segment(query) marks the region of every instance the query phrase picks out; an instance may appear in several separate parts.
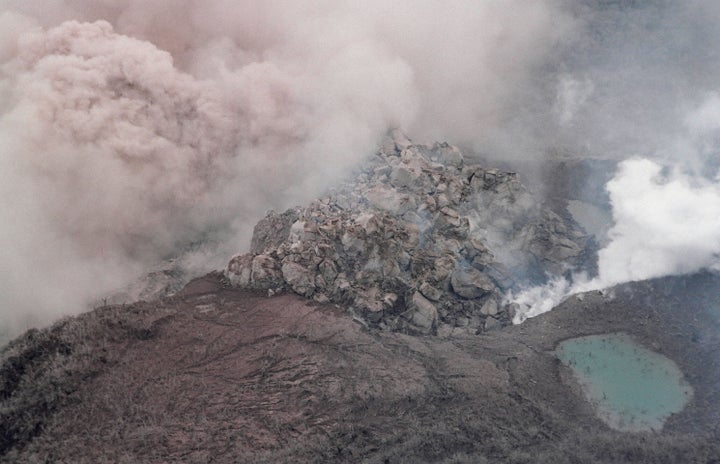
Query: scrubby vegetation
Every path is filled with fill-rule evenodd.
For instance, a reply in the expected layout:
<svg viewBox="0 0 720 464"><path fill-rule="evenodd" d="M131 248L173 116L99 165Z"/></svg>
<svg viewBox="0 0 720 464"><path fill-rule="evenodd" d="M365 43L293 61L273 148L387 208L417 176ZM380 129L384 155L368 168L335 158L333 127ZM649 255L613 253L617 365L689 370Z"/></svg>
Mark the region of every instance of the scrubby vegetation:
<svg viewBox="0 0 720 464"><path fill-rule="evenodd" d="M135 307L113 306L101 308L78 317L65 319L44 330L33 329L4 347L0 356L0 454L22 449L44 430L46 425L58 410L80 399L73 395L81 385L104 370L111 369L110 359L119 356L118 348L134 339L142 339L150 336L150 330L142 325L142 318Z"/></svg>

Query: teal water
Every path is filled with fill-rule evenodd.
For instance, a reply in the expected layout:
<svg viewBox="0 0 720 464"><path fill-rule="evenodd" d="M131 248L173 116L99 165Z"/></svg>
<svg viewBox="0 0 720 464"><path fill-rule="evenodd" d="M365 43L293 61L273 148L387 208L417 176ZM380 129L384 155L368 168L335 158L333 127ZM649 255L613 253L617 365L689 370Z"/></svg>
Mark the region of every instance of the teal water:
<svg viewBox="0 0 720 464"><path fill-rule="evenodd" d="M598 416L612 428L625 431L660 430L669 416L682 410L693 395L692 387L684 380L682 372L673 361L638 344L625 334L607 334L581 337L564 341L557 347L555 354L563 363L572 369L581 386L586 397L596 408Z"/></svg>

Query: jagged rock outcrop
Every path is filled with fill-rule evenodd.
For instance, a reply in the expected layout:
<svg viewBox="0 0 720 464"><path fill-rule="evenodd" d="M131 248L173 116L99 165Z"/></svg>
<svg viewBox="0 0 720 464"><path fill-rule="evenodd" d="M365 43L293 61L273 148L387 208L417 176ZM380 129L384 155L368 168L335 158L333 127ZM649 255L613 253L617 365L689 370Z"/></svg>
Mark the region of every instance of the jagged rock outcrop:
<svg viewBox="0 0 720 464"><path fill-rule="evenodd" d="M289 290L321 302L332 301L349 307L365 322L385 329L424 333L472 332L502 326L512 320L511 307L501 304L504 293L522 281L543 279L579 264L584 250L586 237L577 227L541 205L521 184L514 173L485 168L466 159L456 147L443 143L430 146L416 145L396 131L350 183L302 208L298 207L279 214L271 212L255 226L250 253L234 256L224 272L233 285L272 291Z"/></svg>

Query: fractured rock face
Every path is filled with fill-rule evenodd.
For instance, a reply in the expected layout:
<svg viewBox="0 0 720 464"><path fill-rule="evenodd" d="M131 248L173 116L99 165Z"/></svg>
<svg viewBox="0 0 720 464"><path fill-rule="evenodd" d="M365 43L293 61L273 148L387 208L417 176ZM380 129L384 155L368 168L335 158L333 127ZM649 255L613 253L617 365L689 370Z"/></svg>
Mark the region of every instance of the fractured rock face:
<svg viewBox="0 0 720 464"><path fill-rule="evenodd" d="M458 149L445 143L432 146L415 145L397 131L364 166L352 182L302 208L298 207L279 214L271 212L255 226L250 253L235 256L224 271L232 284L241 287L291 291L322 302L330 301L347 306L368 323L384 329L430 334L445 326L460 327L467 332L475 332L507 324L511 320L507 308L499 306L505 292L528 278L544 279L579 264L584 251L586 238L577 227L544 207L521 185L514 173L485 168L466 159Z"/></svg>
<svg viewBox="0 0 720 464"><path fill-rule="evenodd" d="M454 293L465 299L471 300L480 298L496 291L497 287L489 276L472 267L464 267L460 266L455 269L451 276L451 287Z"/></svg>
<svg viewBox="0 0 720 464"><path fill-rule="evenodd" d="M310 271L300 264L290 261L286 262L283 262L281 269L283 279L291 288L294 292L307 297L311 297L315 289L315 273Z"/></svg>
<svg viewBox="0 0 720 464"><path fill-rule="evenodd" d="M437 323L438 312L434 304L429 301L419 292L415 292L411 298L409 307L412 312L411 319L413 325L425 333L429 333Z"/></svg>
<svg viewBox="0 0 720 464"><path fill-rule="evenodd" d="M299 216L298 211L291 209L281 214L277 214L272 211L268 213L266 217L260 220L255 226L251 244L251 253L256 254L260 254L266 249L278 246L289 238L293 224L298 220Z"/></svg>
<svg viewBox="0 0 720 464"><path fill-rule="evenodd" d="M250 281L253 287L261 289L271 289L283 285L283 279L277 261L270 256L262 254L253 257L250 268Z"/></svg>

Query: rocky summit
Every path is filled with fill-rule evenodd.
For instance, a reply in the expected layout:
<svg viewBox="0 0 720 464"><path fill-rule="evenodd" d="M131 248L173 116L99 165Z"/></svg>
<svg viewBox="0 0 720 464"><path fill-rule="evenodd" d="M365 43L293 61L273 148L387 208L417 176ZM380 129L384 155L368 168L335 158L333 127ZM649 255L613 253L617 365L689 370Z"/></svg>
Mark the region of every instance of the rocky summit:
<svg viewBox="0 0 720 464"><path fill-rule="evenodd" d="M446 143L418 145L396 130L350 181L304 207L297 207L281 213L270 212L255 226L250 252L232 257L224 273L235 287L266 290L271 294L288 290L323 303L332 302L350 309L358 321L377 328L412 333L449 335L480 332L510 324L514 307L503 303L506 292L528 283L537 283L582 264L588 238L577 224L551 210L524 187L515 173L488 168L463 155L459 149Z"/></svg>

